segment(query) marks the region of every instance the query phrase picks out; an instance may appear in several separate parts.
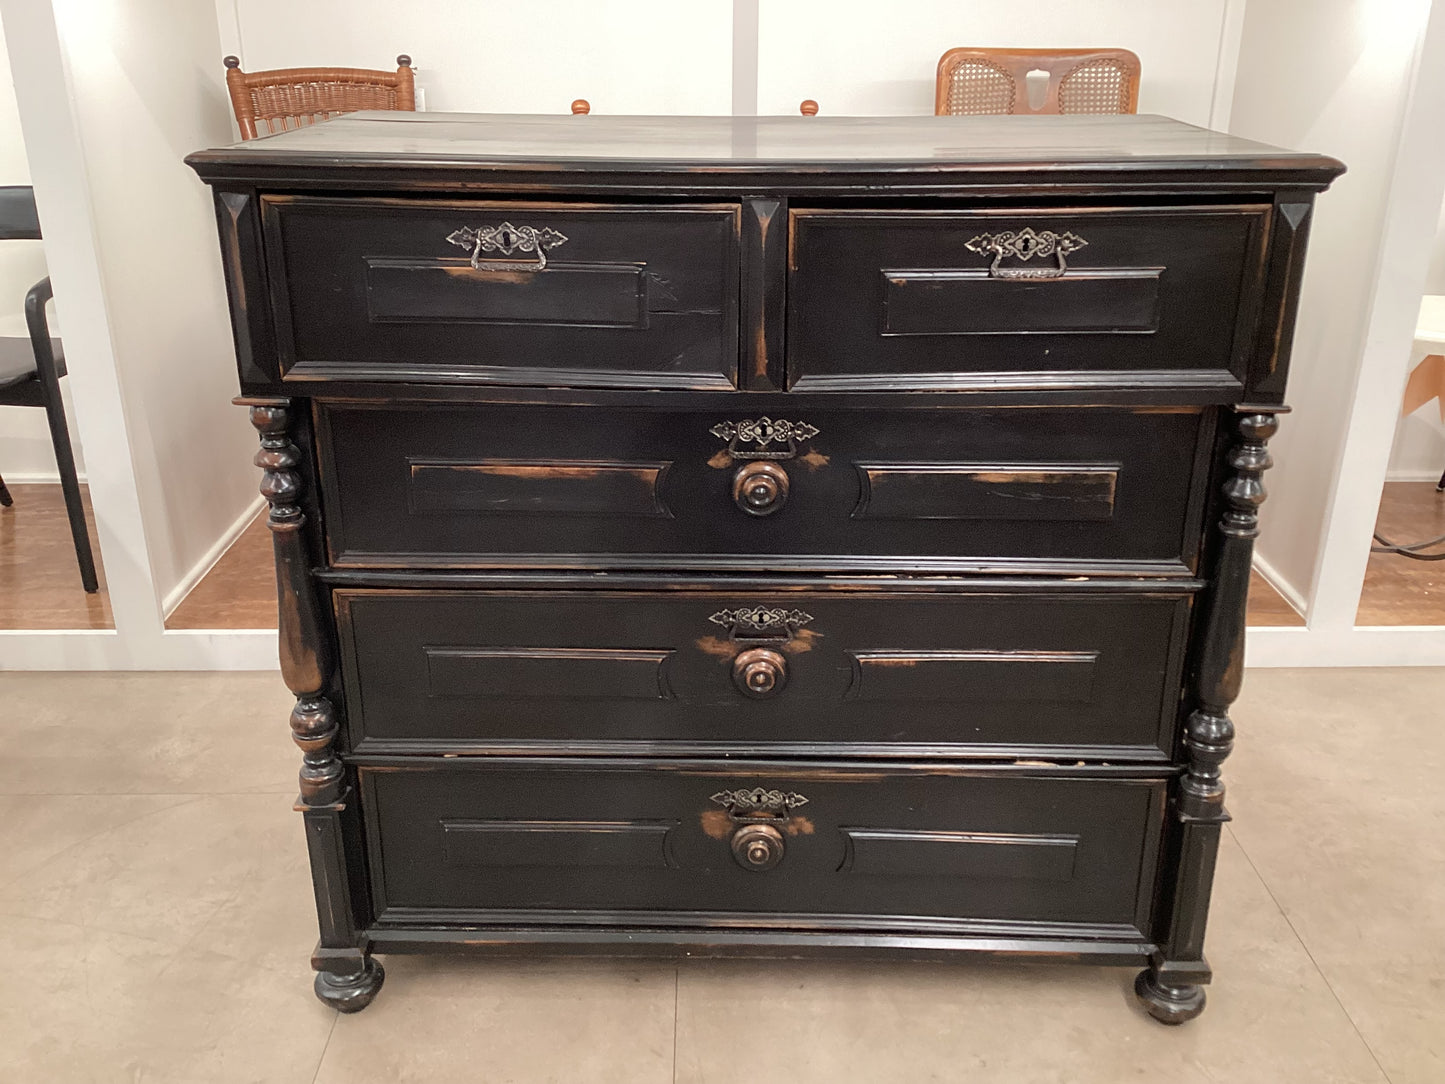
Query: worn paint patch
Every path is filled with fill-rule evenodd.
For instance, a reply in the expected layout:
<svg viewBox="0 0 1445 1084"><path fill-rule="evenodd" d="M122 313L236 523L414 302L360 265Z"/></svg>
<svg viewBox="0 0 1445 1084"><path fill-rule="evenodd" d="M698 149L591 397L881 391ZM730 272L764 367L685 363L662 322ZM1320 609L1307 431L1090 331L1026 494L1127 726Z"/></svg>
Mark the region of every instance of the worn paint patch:
<svg viewBox="0 0 1445 1084"><path fill-rule="evenodd" d="M827 466L830 462L830 457L812 449L807 454L797 457L796 462L813 472Z"/></svg>
<svg viewBox="0 0 1445 1084"><path fill-rule="evenodd" d="M707 462L707 466L716 469L725 469L729 467L733 464L733 457L726 449L722 449L713 455Z"/></svg>
<svg viewBox="0 0 1445 1084"><path fill-rule="evenodd" d="M822 634L812 629L799 629L793 633L790 639L784 644L780 645L783 651L788 654L801 654L812 650L817 640L822 638Z"/></svg>
<svg viewBox="0 0 1445 1084"><path fill-rule="evenodd" d="M694 641L697 648L704 653L725 661L730 661L738 652L738 646L732 641L709 635Z"/></svg>
<svg viewBox="0 0 1445 1084"><path fill-rule="evenodd" d="M711 838L724 841L730 835L733 827L732 820L728 813L723 810L707 810L702 813L699 818L702 831Z"/></svg>
<svg viewBox="0 0 1445 1084"><path fill-rule="evenodd" d="M814 824L809 818L802 816L793 816L784 823L783 830L788 836L809 835L815 834L816 829Z"/></svg>

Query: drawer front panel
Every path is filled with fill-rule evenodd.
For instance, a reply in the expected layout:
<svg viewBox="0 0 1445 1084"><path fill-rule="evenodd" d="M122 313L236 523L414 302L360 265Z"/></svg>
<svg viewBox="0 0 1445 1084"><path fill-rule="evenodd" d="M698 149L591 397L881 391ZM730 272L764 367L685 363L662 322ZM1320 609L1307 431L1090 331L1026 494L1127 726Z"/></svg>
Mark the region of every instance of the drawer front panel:
<svg viewBox="0 0 1445 1084"><path fill-rule="evenodd" d="M1016 209L962 212L793 211L788 352L789 385L807 389L914 387L1050 387L1161 383L1234 388L1243 382L1253 327L1270 207L1268 205L1147 209Z"/></svg>
<svg viewBox="0 0 1445 1084"><path fill-rule="evenodd" d="M786 752L847 743L850 752L1024 754L1124 751L1132 756L1165 759L1175 717L1190 597L1187 593L1089 587L979 589L957 585L927 592L793 591L772 593L573 591L421 591L336 589L351 741L361 751L509 747L624 749L635 743L676 743L680 750L772 745ZM766 687L748 689L748 660L757 662L753 679Z"/></svg>
<svg viewBox="0 0 1445 1084"><path fill-rule="evenodd" d="M529 203L268 196L263 205L283 375L306 377L550 384L732 387L736 376L738 210L730 206L627 208ZM539 239L522 233L524 226L543 231ZM476 231L490 229L480 249Z"/></svg>
<svg viewBox="0 0 1445 1084"><path fill-rule="evenodd" d="M608 911L609 921L629 921L626 912L675 912L774 913L782 923L810 916L889 916L1029 923L1085 923L1146 929L1165 783L1114 777L1049 777L1005 772L945 773L708 764L642 767L514 762L455 767L431 761L414 767L360 770L381 920L388 910L446 909L459 920L485 921L484 911L529 911L528 921L546 921L547 910ZM750 826L760 869L734 856L734 835Z"/></svg>
<svg viewBox="0 0 1445 1084"><path fill-rule="evenodd" d="M845 563L921 567L1086 572L1144 563L1146 571L1183 572L1197 560L1201 471L1213 415L1185 409L973 409L868 412L790 408L784 402L773 418L759 410L686 411L514 406L398 406L386 409L331 403L320 408L328 538L333 562L341 567L623 564L638 567L759 567L830 567ZM750 514L739 478L769 471L786 491L767 515Z"/></svg>

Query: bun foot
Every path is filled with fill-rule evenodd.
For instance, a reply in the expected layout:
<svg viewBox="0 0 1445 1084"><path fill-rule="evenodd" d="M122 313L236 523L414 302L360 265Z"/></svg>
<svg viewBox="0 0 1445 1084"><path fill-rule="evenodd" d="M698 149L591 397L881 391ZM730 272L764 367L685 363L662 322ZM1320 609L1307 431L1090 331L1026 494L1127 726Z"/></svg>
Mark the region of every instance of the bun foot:
<svg viewBox="0 0 1445 1084"><path fill-rule="evenodd" d="M384 970L380 963L371 957L366 957L360 970L351 974L338 975L328 971L317 971L314 983L315 994L325 1004L343 1013L359 1012L370 1004L382 986L384 979Z"/></svg>
<svg viewBox="0 0 1445 1084"><path fill-rule="evenodd" d="M1134 986L1136 995L1149 1015L1163 1024L1176 1026L1198 1017L1205 1007L1206 997L1203 987L1189 984L1169 985L1160 982L1151 967L1140 972L1136 978Z"/></svg>

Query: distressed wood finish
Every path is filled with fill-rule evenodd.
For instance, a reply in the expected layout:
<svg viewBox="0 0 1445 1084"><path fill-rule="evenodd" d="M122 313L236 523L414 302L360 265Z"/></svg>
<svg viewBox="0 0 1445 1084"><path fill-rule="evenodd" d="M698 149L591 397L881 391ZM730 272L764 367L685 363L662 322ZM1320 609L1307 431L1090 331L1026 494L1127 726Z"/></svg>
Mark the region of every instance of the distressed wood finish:
<svg viewBox="0 0 1445 1084"><path fill-rule="evenodd" d="M841 410L825 397L751 396L713 410L451 407L393 401L388 405L323 402L319 415L330 553L338 567L586 566L650 568L671 564L747 570L766 554L775 568L818 570L854 566L861 554L876 568L947 571L1004 570L1050 574L1142 570L1185 575L1196 565L1204 492L1195 479L1213 438L1213 413L1186 409ZM765 466L775 477L772 496L755 509L745 507L738 480ZM777 436L782 422L795 427L789 440Z"/></svg>
<svg viewBox="0 0 1445 1084"><path fill-rule="evenodd" d="M351 116L187 159L214 189L242 391L258 432L277 565L283 678L297 698L292 720L319 925L315 993L343 1012L365 1007L383 980L374 952L947 956L961 952L1141 966L1136 993L1157 1020L1179 1024L1203 1009L1204 939L1243 650L1244 605L1268 439L1284 396L1311 206L1341 165L1152 117L679 118L392 115Z"/></svg>

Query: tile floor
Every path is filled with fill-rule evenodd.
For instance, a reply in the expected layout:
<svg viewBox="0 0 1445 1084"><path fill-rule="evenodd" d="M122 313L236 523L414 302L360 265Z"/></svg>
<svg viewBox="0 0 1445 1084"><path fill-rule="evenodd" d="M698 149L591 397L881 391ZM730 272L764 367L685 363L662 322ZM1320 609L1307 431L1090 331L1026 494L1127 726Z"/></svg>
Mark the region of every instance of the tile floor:
<svg viewBox="0 0 1445 1084"><path fill-rule="evenodd" d="M1445 737L1445 670L1252 671L1236 713L1242 739L1227 767L1232 813L1219 868L1209 953L1219 975L1204 1017L1180 1029L1163 1029L1133 1007L1130 970L971 963L929 964L548 961L536 963L393 956L377 1003L360 1015L340 1017L312 999L307 961L315 932L299 819L290 811L297 757L285 734L289 698L274 674L0 674L0 1082L137 1082L301 1084L711 1082L985 1082L1082 1084L1140 1079L1237 1084L1438 1083L1445 1079Z"/></svg>

